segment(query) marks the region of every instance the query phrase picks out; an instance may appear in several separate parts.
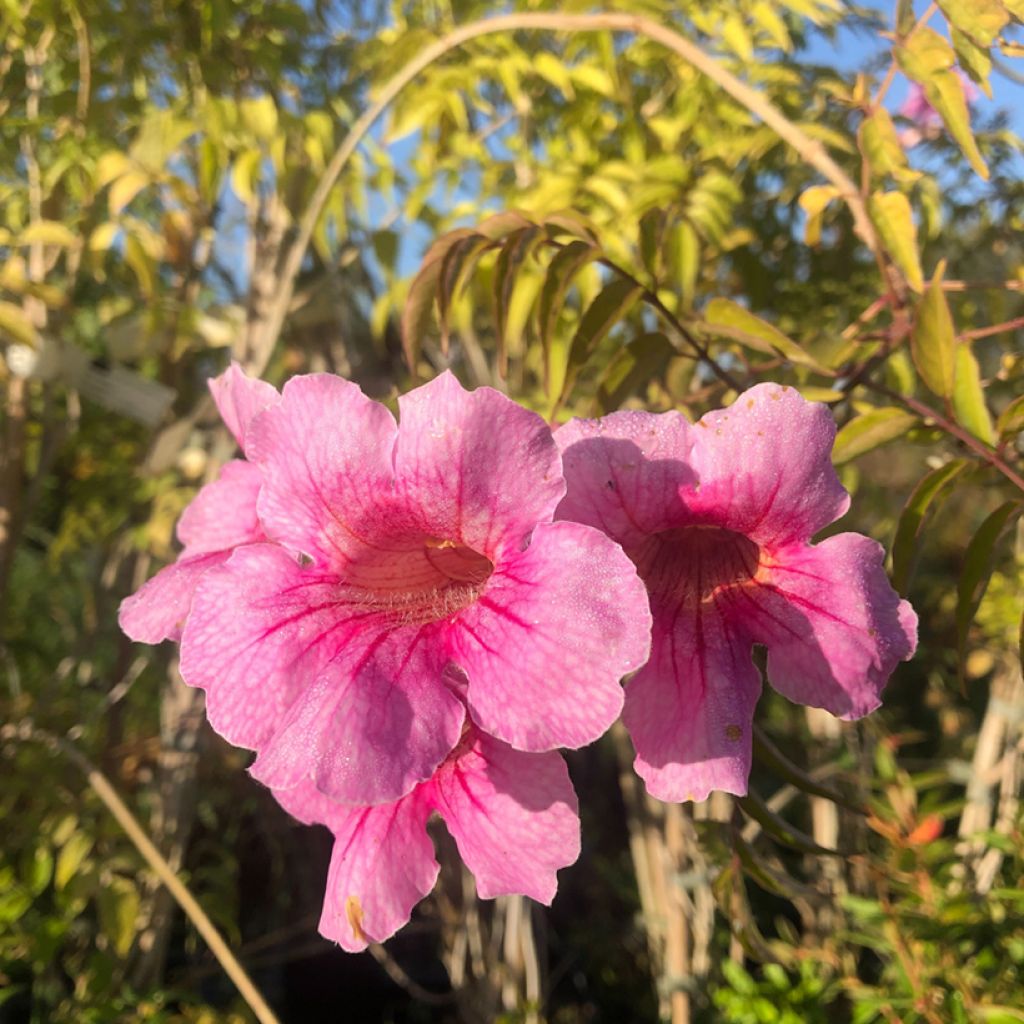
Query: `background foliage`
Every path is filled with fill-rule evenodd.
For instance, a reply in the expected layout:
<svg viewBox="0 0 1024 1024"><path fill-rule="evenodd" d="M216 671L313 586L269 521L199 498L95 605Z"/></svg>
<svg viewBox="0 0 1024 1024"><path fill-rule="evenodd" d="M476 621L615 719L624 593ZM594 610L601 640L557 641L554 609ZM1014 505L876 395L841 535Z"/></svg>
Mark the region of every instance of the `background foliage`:
<svg viewBox="0 0 1024 1024"><path fill-rule="evenodd" d="M508 30L478 37L426 66L337 169L333 156L397 71L453 29L497 12L478 0L346 4L273 0L0 0L0 382L4 398L0 482L0 759L0 1021L247 1021L248 1011L72 759L42 737L72 743L111 779L220 928L283 1020L487 1021L994 1022L1024 1021L1024 870L1019 793L1024 767L1024 688L1020 673L1024 396L1021 141L996 103L971 109L955 66L996 99L1022 48L1020 0L951 0L878 12L828 0L621 0L607 8L674 28L716 61L710 76L638 32ZM372 956L348 957L315 935L329 837L293 824L243 771L247 757L210 733L168 650L135 648L116 629L117 602L174 554L173 521L232 449L205 396L205 380L233 357L277 383L296 372L331 369L385 400L450 364L468 384L492 384L555 420L633 406L699 415L757 380L782 380L831 405L841 427L834 458L855 501L843 527L871 534L890 549L893 581L921 613L921 652L892 680L882 712L849 726L765 694L750 798L668 808L641 795L619 734L569 759L583 803L584 851L550 912L512 898L479 905L440 831L444 881L407 931ZM722 84L731 71L798 129L795 148ZM909 124L891 100L916 81L941 120ZM820 55L853 42L865 56L858 74ZM502 10L573 15L589 7L525 2ZM824 174L814 153L829 155L850 187Z"/></svg>

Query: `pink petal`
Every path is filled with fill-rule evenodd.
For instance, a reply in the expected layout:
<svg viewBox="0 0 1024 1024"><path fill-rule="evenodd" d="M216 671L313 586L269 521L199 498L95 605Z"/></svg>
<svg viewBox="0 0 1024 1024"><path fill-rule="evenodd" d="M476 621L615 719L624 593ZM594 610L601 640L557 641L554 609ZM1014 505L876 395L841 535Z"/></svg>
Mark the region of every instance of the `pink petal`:
<svg viewBox="0 0 1024 1024"><path fill-rule="evenodd" d="M883 569L884 550L877 543L856 533L835 535L812 547L799 545L776 551L771 558L764 557L752 596L758 608L749 610L749 624L756 641L768 645L767 675L774 688L794 702L823 708L844 719L860 718L878 707L882 690L897 664L911 657L916 647L916 614L892 589Z"/></svg>
<svg viewBox="0 0 1024 1024"><path fill-rule="evenodd" d="M572 522L537 525L528 548L497 568L482 595L456 618L451 631L452 657L468 676L468 701L471 714L483 730L522 750L550 750L559 746L578 747L597 739L617 718L623 701L619 679L643 663L649 651L650 614L645 589L628 558L617 545L595 530Z"/></svg>
<svg viewBox="0 0 1024 1024"><path fill-rule="evenodd" d="M665 801L705 800L713 789L740 795L746 794L751 763L752 721L762 682L751 658L751 641L742 630L731 625L716 603L662 602L651 595L654 612L653 647L650 661L627 684L623 720L637 750L635 767L652 795Z"/></svg>
<svg viewBox="0 0 1024 1024"><path fill-rule="evenodd" d="M162 569L133 594L122 601L119 610L119 625L123 632L134 641L153 644L166 640L180 640L183 625L189 613L196 588L208 570L223 563L230 555L231 551L215 551L193 557L183 557L173 564Z"/></svg>
<svg viewBox="0 0 1024 1024"><path fill-rule="evenodd" d="M578 804L563 758L556 753L531 754L519 752L488 736L479 733L471 748L441 769L431 787L436 808L445 821L466 864L476 879L477 892L484 899L506 894L522 894L549 905L557 889L556 871L576 861L580 851Z"/></svg>
<svg viewBox="0 0 1024 1024"><path fill-rule="evenodd" d="M447 372L400 398L400 431L395 453L396 476L422 531L442 540L456 541L494 560L505 548L519 549L537 522L549 520L565 489L558 454L545 422L490 387L466 392L452 374Z"/></svg>
<svg viewBox="0 0 1024 1024"><path fill-rule="evenodd" d="M383 942L409 921L413 907L432 890L440 870L425 826L431 809L418 793L392 804L367 808L349 808L331 802L309 784L288 791L274 790L275 797L292 815L308 823L318 822L328 825L335 837L319 931L352 953L364 950L370 942Z"/></svg>
<svg viewBox="0 0 1024 1024"><path fill-rule="evenodd" d="M217 480L204 486L182 513L177 526L177 536L185 547L184 557L216 551L226 551L239 545L258 542L264 539L256 512L257 498L261 481L258 468L242 460L233 460L224 465Z"/></svg>
<svg viewBox="0 0 1024 1024"><path fill-rule="evenodd" d="M562 453L567 492L556 512L556 518L583 523L598 528L626 547L641 540L645 535L679 525L687 515L678 493L683 485L697 482L688 464L693 432L682 415L677 412L658 414L624 410L597 420L571 420L555 432L555 441Z"/></svg>
<svg viewBox="0 0 1024 1024"><path fill-rule="evenodd" d="M233 362L225 372L208 382L211 393L222 419L235 438L243 452L247 452L249 426L258 413L276 403L280 396L273 386L257 378L248 377L237 363Z"/></svg>
<svg viewBox="0 0 1024 1024"><path fill-rule="evenodd" d="M259 544L237 549L227 563L204 577L194 597L191 614L182 639L181 673L187 683L207 690L207 714L215 730L233 743L255 749L268 741L280 724L281 717L356 630L349 616L339 617L335 578L313 569L303 569L289 554L275 545Z"/></svg>
<svg viewBox="0 0 1024 1024"><path fill-rule="evenodd" d="M375 637L361 636L343 649L311 687L303 693L280 722L271 740L263 745L250 773L272 788L286 788L312 779L320 791L345 804L378 804L404 797L420 782L428 779L459 741L465 715L464 706L442 682L448 655L433 626L399 628Z"/></svg>
<svg viewBox="0 0 1024 1024"><path fill-rule="evenodd" d="M386 407L367 398L355 384L332 375L316 374L292 378L284 387L280 402L255 419L248 438L248 456L262 469L263 485L258 502L259 514L267 535L292 549L303 552L324 566L342 567L356 554L374 549L382 528L380 505L392 489L392 451L398 427Z"/></svg>
<svg viewBox="0 0 1024 1024"><path fill-rule="evenodd" d="M806 401L794 389L775 384L760 384L741 394L729 408L708 413L697 423L691 461L699 482L697 488L684 490L684 500L695 518L737 531L761 545L779 546L809 537L844 514L850 501L831 464L830 455L836 428L827 406Z"/></svg>

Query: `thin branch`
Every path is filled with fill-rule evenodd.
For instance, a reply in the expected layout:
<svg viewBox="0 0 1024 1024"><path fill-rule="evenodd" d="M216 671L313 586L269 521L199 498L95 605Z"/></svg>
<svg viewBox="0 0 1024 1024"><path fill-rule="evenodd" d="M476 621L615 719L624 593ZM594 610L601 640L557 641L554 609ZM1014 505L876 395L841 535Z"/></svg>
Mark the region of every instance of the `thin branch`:
<svg viewBox="0 0 1024 1024"><path fill-rule="evenodd" d="M966 340L978 339L1001 333L1018 329L1024 327L1024 317L1017 317L1017 318L1001 323L963 332L959 336L960 338Z"/></svg>
<svg viewBox="0 0 1024 1024"><path fill-rule="evenodd" d="M644 36L666 47L702 72L740 104L775 131L807 163L834 185L852 212L856 232L874 253L880 253L879 241L858 188L817 140L812 139L756 90L739 79L691 41L669 28L643 16L612 12L584 14L537 13L531 12L498 16L459 27L432 44L400 70L381 89L377 100L358 118L330 160L300 220L297 234L288 250L252 360L255 373L260 374L267 365L289 309L296 281L317 223L334 186L358 145L398 94L424 70L447 53L477 37L519 30L560 31L564 32L609 31Z"/></svg>
<svg viewBox="0 0 1024 1024"><path fill-rule="evenodd" d="M1024 494L1024 478L1015 469L1002 459L999 453L958 425L929 406L912 396L902 395L866 377L859 382L862 386L902 404L923 418L933 421L937 427L958 440L998 471L1019 490Z"/></svg>
<svg viewBox="0 0 1024 1024"><path fill-rule="evenodd" d="M35 727L27 721L0 728L0 739L38 742L51 751L63 754L84 773L91 787L116 820L157 877L167 888L204 940L261 1024L279 1024L279 1021L232 952L206 913L155 846L138 821L107 779L90 760L68 741Z"/></svg>

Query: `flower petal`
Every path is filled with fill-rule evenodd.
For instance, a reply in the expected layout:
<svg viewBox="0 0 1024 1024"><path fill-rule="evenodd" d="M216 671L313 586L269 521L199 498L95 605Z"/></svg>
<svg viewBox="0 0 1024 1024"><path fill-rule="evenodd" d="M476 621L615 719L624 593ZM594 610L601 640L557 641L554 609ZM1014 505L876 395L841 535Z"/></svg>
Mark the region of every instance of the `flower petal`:
<svg viewBox="0 0 1024 1024"><path fill-rule="evenodd" d="M506 547L519 548L538 521L548 521L564 492L559 457L545 421L489 387L467 392L448 371L400 398L400 431L395 453L395 467L400 489L419 518L420 529L442 540L456 541L494 560Z"/></svg>
<svg viewBox="0 0 1024 1024"><path fill-rule="evenodd" d="M234 460L225 464L216 480L202 487L194 499L184 510L177 525L177 536L185 547L183 557L217 551L227 551L239 545L258 542L264 539L256 511L257 501L261 480L258 469L250 463L240 460Z"/></svg>
<svg viewBox="0 0 1024 1024"><path fill-rule="evenodd" d="M275 798L292 814L304 822L326 824L335 835L323 910L319 927L320 933L353 953L364 950L370 942L384 942L408 921L414 906L432 890L440 870L425 826L431 809L418 793L397 802L370 808L344 807L319 794L311 784L284 791L274 790Z"/></svg>
<svg viewBox="0 0 1024 1024"><path fill-rule="evenodd" d="M207 382L222 419L235 438L243 452L247 451L249 427L258 413L276 403L281 397L273 386L259 379L248 377L237 363L233 362L225 372Z"/></svg>
<svg viewBox="0 0 1024 1024"><path fill-rule="evenodd" d="M475 877L478 894L485 899L507 894L522 894L549 905L557 889L556 871L576 861L580 851L578 804L563 758L555 752L536 754L520 752L488 736L479 733L471 748L443 767L432 785L435 805L455 840L462 858Z"/></svg>
<svg viewBox="0 0 1024 1024"><path fill-rule="evenodd" d="M627 684L623 720L638 753L634 766L653 796L666 801L705 800L713 789L740 795L746 794L751 763L753 714L762 684L751 656L751 640L729 622L715 602L696 607L654 607L653 649L650 661Z"/></svg>
<svg viewBox="0 0 1024 1024"><path fill-rule="evenodd" d="M386 407L366 397L354 383L325 373L294 377L284 387L281 401L255 419L248 437L248 455L262 469L263 485L257 505L267 536L309 556L323 566L342 567L357 553L374 547L373 533L380 530L379 506L392 487L392 451L398 427Z"/></svg>
<svg viewBox="0 0 1024 1024"><path fill-rule="evenodd" d="M355 637L292 706L250 770L253 776L273 788L286 788L312 779L322 792L341 803L368 805L398 800L431 775L459 741L466 709L442 681L448 657L437 627L403 627L380 635Z"/></svg>
<svg viewBox="0 0 1024 1024"><path fill-rule="evenodd" d="M755 639L768 647L767 676L777 691L797 703L824 708L845 720L862 717L879 706L882 689L898 663L911 657L916 647L916 616L908 602L901 600L890 585L883 569L884 552L878 543L856 533L835 535L814 546L797 545L777 551L759 570L748 624Z"/></svg>
<svg viewBox="0 0 1024 1024"><path fill-rule="evenodd" d="M740 395L731 407L706 414L696 426L691 462L699 481L698 487L684 491L684 501L697 517L743 534L760 545L777 546L810 539L812 535L844 514L850 501L832 466L830 456L836 428L828 406L806 401L795 389L775 384L759 384Z"/></svg>
<svg viewBox="0 0 1024 1024"><path fill-rule="evenodd" d="M641 665L648 655L650 616L647 594L631 562L617 545L596 530L574 523L539 524L527 549L497 567L482 595L456 618L451 628L452 657L468 676L468 703L473 718L485 731L522 750L549 750L560 746L579 747L597 739L618 716L622 703L621 677Z"/></svg>
<svg viewBox="0 0 1024 1024"><path fill-rule="evenodd" d="M182 640L181 673L187 683L207 690L206 713L215 730L233 743L254 749L266 743L278 728L283 714L358 629L359 621L344 605L339 609L335 577L312 568L305 568L276 545L258 544L237 549L225 565L206 575L198 588Z"/></svg>
<svg viewBox="0 0 1024 1024"><path fill-rule="evenodd" d="M123 632L134 641L153 644L166 640L178 641L181 637L183 625L189 613L195 591L200 581L209 570L225 562L230 555L231 551L216 551L192 557L183 557L173 564L162 569L133 594L122 601L119 610L119 625Z"/></svg>
<svg viewBox="0 0 1024 1024"><path fill-rule="evenodd" d="M597 420L571 420L556 431L554 437L562 454L567 493L556 511L556 519L574 521L596 527L625 546L638 542L647 534L678 526L686 514L679 496L680 487L697 481L687 462L693 441L691 427L679 412L656 414L624 410Z"/></svg>

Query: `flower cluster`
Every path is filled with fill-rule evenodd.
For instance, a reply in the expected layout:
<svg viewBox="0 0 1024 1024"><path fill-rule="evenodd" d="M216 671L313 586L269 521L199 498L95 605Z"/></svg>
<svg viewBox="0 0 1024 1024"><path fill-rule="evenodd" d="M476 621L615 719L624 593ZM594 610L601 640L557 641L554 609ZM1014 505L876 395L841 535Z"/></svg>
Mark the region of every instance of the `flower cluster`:
<svg viewBox="0 0 1024 1024"><path fill-rule="evenodd" d="M336 837L320 931L351 951L391 936L433 886L439 870L425 824L434 811L444 820L483 897L519 893L549 903L556 890L556 871L577 859L580 845L576 798L560 750L596 741L622 713L650 793L667 800L704 799L713 788L744 794L750 769L751 724L761 679L750 657L754 643L768 647L768 677L786 697L851 719L871 712L896 662L913 654L915 614L888 586L878 545L853 533L810 545L810 537L844 513L849 501L828 460L835 431L828 411L777 385L759 385L693 427L679 414L618 413L596 421L573 421L553 433L541 418L490 388L466 392L449 372L399 399L399 421L350 382L327 374L295 377L279 392L233 367L210 384L216 404L244 454L199 492L178 523L182 554L122 604L120 625L136 641L180 640L182 678L205 691L208 720L226 740L257 752L251 771L297 819L326 825Z"/></svg>

